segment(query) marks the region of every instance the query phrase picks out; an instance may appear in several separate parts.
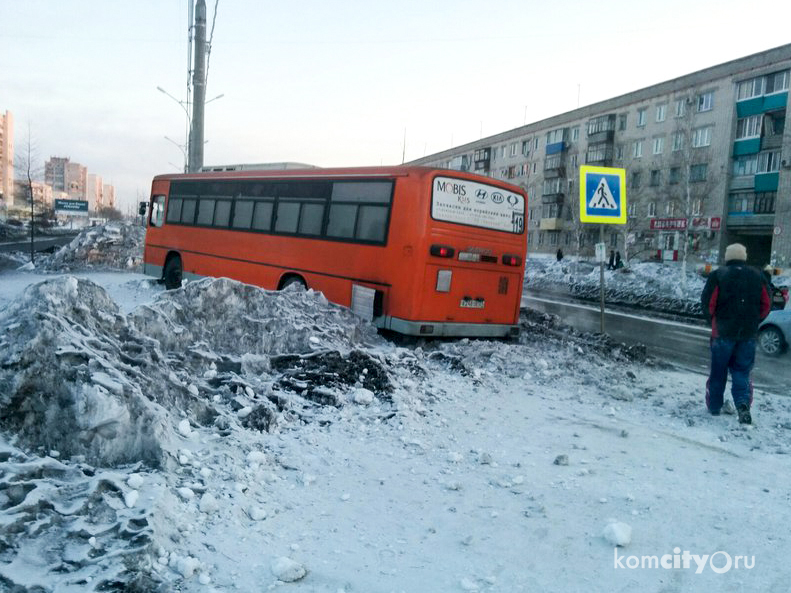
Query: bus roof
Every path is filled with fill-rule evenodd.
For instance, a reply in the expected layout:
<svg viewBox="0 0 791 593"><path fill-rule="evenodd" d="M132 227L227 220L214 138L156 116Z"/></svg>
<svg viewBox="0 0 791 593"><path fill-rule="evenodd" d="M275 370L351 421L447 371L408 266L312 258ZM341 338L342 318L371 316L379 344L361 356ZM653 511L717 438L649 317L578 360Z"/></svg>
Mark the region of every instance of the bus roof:
<svg viewBox="0 0 791 593"><path fill-rule="evenodd" d="M274 179L293 178L313 179L344 178L396 177L413 175L420 176L429 176L435 174L459 177L506 188L517 192L524 193L524 189L505 181L491 178L473 173L441 168L410 165L328 168L282 169L251 169L215 171L206 171L191 173L175 173L161 174L154 177L154 181L229 179L237 180L270 178Z"/></svg>

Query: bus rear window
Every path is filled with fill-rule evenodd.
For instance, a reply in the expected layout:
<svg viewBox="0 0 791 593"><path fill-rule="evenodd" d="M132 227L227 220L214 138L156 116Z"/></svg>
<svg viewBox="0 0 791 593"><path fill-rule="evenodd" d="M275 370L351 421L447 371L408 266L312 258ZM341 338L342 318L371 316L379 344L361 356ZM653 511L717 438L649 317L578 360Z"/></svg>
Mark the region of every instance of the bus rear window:
<svg viewBox="0 0 791 593"><path fill-rule="evenodd" d="M438 176L434 180L432 190L431 215L434 220L517 234L523 233L524 226L525 201L523 196L494 186L461 179Z"/></svg>

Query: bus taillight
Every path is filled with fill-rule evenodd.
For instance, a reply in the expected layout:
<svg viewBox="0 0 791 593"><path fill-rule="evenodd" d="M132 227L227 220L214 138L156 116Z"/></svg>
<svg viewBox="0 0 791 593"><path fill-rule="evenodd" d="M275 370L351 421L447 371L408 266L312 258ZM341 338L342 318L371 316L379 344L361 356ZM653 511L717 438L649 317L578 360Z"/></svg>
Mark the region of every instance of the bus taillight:
<svg viewBox="0 0 791 593"><path fill-rule="evenodd" d="M435 244L430 247L430 254L433 256L445 258L451 258L454 256L455 250L454 248L447 246Z"/></svg>
<svg viewBox="0 0 791 593"><path fill-rule="evenodd" d="M504 265L517 267L521 265L522 261L521 257L513 255L503 255L502 262Z"/></svg>

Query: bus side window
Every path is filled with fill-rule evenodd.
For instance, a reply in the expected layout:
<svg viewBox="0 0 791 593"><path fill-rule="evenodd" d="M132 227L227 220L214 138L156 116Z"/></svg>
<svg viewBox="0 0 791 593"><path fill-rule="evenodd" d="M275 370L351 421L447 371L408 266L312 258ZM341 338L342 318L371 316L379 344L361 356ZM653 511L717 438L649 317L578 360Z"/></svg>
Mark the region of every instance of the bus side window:
<svg viewBox="0 0 791 593"><path fill-rule="evenodd" d="M151 209L150 224L154 227L161 227L164 222L164 215L165 195L156 195L151 202Z"/></svg>
<svg viewBox="0 0 791 593"><path fill-rule="evenodd" d="M249 229L251 226L254 202L250 200L235 200L234 211L232 225L234 228Z"/></svg>
<svg viewBox="0 0 791 593"><path fill-rule="evenodd" d="M228 227L230 218L231 204L231 200L218 200L216 203L214 219L214 226L219 227Z"/></svg>
<svg viewBox="0 0 791 593"><path fill-rule="evenodd" d="M387 215L388 211L387 207L377 206L361 205L359 211L358 216L356 238L360 240L369 241L383 242L386 235L386 231Z"/></svg>
<svg viewBox="0 0 791 593"><path fill-rule="evenodd" d="M167 216L166 219L168 223L176 223L181 221L182 198L175 198L171 197L168 202Z"/></svg>

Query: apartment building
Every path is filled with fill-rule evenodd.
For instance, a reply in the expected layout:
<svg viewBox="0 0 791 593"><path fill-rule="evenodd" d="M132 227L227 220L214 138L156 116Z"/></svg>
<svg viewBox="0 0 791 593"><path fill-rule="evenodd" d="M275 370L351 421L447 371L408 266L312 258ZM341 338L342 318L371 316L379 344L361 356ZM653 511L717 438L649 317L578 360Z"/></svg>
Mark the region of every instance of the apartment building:
<svg viewBox="0 0 791 593"><path fill-rule="evenodd" d="M78 163L72 163L69 158L59 157L52 157L45 164L45 182L52 186L53 190L65 192L69 194L69 199L78 200L87 200L87 168Z"/></svg>
<svg viewBox="0 0 791 593"><path fill-rule="evenodd" d="M736 241L746 244L752 264L791 267L791 125L786 125L791 58L791 44L718 65L416 160L410 164L428 165L477 173L509 181L528 190L528 245L531 252L553 253L560 247L567 253L591 254L599 236L599 226L579 223L579 166L584 164L625 168L627 184L628 224L605 226L607 244L630 258L674 260L685 257L692 262L718 262L726 244Z"/></svg>
<svg viewBox="0 0 791 593"><path fill-rule="evenodd" d="M13 117L10 111L6 111L5 114L0 113L0 210L5 210L12 203L14 195L14 138Z"/></svg>

